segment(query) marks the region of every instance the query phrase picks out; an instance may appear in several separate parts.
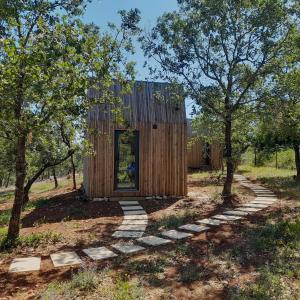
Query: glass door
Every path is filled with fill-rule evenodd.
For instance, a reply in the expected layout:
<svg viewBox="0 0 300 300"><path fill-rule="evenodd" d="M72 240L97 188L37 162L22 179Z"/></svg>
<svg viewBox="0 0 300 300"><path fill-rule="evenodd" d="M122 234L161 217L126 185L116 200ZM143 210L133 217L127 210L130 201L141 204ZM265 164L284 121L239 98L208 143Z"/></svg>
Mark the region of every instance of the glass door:
<svg viewBox="0 0 300 300"><path fill-rule="evenodd" d="M139 190L139 138L138 131L126 130L115 130L115 154L114 187L115 190Z"/></svg>

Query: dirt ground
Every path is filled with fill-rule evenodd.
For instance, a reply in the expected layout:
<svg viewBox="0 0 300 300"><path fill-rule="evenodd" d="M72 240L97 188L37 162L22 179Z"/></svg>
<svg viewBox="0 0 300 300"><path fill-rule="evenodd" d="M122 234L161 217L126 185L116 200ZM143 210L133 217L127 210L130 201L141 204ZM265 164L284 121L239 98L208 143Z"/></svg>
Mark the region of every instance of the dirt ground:
<svg viewBox="0 0 300 300"><path fill-rule="evenodd" d="M111 236L113 232L122 221L122 210L117 202L82 202L75 197L75 193L68 189L61 189L43 205L23 214L21 235L28 236L32 234L46 231L61 234L62 239L56 243L43 243L37 247L20 247L6 253L2 253L2 262L0 266L0 299L35 299L40 292L49 282L68 279L79 267L69 267L54 269L49 257L50 253L63 250L76 250L84 261L90 264L89 259L79 250L84 247L103 246L111 244L115 240ZM174 259L175 263L166 268L162 278L155 283L151 282L144 286L148 294L154 296L150 299L161 299L160 291L170 292L173 296L165 299L225 299L224 285L234 285L238 281L240 285L254 279L257 262L236 270L211 259L210 248L213 244L214 256L240 242L240 237L239 233L242 228L265 221L269 214L282 210L284 206L294 207L298 205L295 200L284 201L280 201L276 204L234 225L224 225L208 232L191 238L189 245L192 249L189 259L181 260L176 254ZM196 180L189 177L188 192L189 197L180 199L158 200L145 200L140 202L149 215L149 233L152 227L164 217L181 215L183 211L190 211L190 222L206 217L225 209L217 195L221 188L221 184L205 179ZM9 263L13 257L23 255L32 256L37 255L42 256L42 271L36 272L19 274L7 273ZM202 280L191 283L182 283L176 279L182 267L198 266L204 269ZM169 245L161 248L150 250L131 259L138 260L148 259L152 257L167 257L175 245ZM126 256L116 262L107 260L96 264L98 268L110 267L117 273L126 271L125 262ZM254 194L247 189L235 184L236 203L247 202L254 199Z"/></svg>

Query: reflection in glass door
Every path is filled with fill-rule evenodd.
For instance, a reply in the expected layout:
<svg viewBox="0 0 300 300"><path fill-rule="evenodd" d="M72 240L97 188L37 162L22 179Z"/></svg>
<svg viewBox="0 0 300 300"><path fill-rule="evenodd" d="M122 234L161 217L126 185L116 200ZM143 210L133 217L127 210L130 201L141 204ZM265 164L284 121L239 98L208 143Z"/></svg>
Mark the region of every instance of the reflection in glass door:
<svg viewBox="0 0 300 300"><path fill-rule="evenodd" d="M139 186L139 138L138 131L126 130L115 130L115 157L114 188L116 189L133 190L138 190Z"/></svg>

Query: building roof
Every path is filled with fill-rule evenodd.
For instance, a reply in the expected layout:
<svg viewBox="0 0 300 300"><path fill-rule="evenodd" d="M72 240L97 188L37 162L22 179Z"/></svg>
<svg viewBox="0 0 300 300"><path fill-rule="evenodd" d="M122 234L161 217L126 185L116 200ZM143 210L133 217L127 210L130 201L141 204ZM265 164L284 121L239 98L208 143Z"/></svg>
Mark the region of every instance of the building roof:
<svg viewBox="0 0 300 300"><path fill-rule="evenodd" d="M138 81L134 83L131 94L121 95L124 104L123 115L126 122L134 123L138 122L159 123L186 123L185 103L183 97L178 96L181 93L175 91L171 85L167 83L150 82L142 81ZM112 120L113 118L109 104L102 104L94 107L94 109L89 112L88 119L91 120L97 119L98 120ZM88 89L88 97L93 98L99 96L100 92L95 89ZM119 84L114 84L113 89L115 95L120 95L121 88Z"/></svg>

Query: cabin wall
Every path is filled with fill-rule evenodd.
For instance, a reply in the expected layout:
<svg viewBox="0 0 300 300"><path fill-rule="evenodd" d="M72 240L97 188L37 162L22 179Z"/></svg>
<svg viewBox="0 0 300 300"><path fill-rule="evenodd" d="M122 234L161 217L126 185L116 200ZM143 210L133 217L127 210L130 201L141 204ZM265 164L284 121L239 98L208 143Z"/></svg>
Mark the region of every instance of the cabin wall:
<svg viewBox="0 0 300 300"><path fill-rule="evenodd" d="M90 128L97 129L98 133L91 135L88 137L94 148L95 153L85 158L84 165L84 185L87 195L92 198L108 196L112 197L133 196L170 195L175 195L179 196L186 195L187 191L187 155L186 150L187 140L185 123L155 123L158 129L153 129L153 123L142 122L138 122L130 128L139 131L139 191L114 191L114 130L124 129L109 121L102 121L94 118L89 121Z"/></svg>
<svg viewBox="0 0 300 300"><path fill-rule="evenodd" d="M196 142L188 146L187 154L188 166L190 168L199 168L199 166L205 165L205 160L203 154L204 146L202 142L200 141L194 141Z"/></svg>
<svg viewBox="0 0 300 300"><path fill-rule="evenodd" d="M187 151L187 164L188 168L195 169L199 169L203 167L209 167L214 170L218 170L222 168L222 148L220 144L216 142L213 142L210 146L210 165L207 165L203 154L204 154L204 146L205 148L204 142L200 141L195 141L195 142L189 145Z"/></svg>

